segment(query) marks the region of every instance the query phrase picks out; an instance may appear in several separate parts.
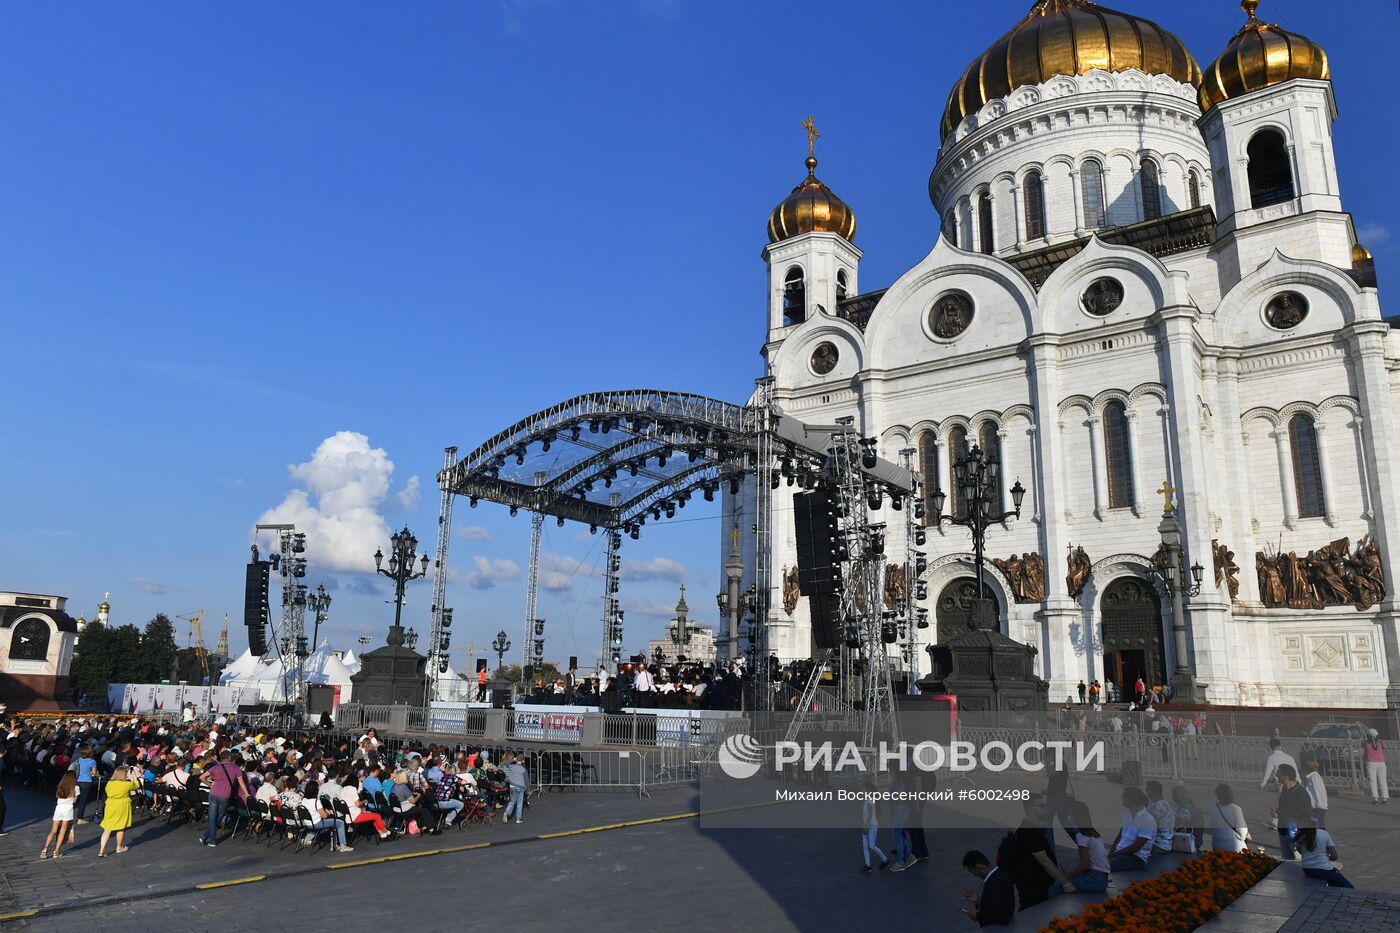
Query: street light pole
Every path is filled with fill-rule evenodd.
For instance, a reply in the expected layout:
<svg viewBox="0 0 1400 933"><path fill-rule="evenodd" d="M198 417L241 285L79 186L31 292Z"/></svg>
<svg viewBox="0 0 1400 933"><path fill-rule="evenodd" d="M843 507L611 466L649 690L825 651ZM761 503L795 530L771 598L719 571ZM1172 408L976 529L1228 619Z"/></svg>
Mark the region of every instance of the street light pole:
<svg viewBox="0 0 1400 933"><path fill-rule="evenodd" d="M1172 701L1199 704L1206 702L1205 690L1209 685L1197 683L1189 661L1189 649L1184 607L1185 597L1195 597L1200 591L1205 569L1199 562L1194 562L1190 568L1191 581L1187 583L1184 551L1182 547L1182 532L1171 497L1177 491L1166 482L1158 492L1164 496L1164 512L1159 528L1161 538L1164 564L1153 568L1152 573L1164 586L1171 599L1172 609L1172 627L1176 662L1171 679Z"/></svg>
<svg viewBox="0 0 1400 933"><path fill-rule="evenodd" d="M319 584L317 590L307 597L307 607L313 611L314 619L311 649L313 653L317 650L319 629L320 625L326 620L332 599L323 584Z"/></svg>
<svg viewBox="0 0 1400 933"><path fill-rule="evenodd" d="M506 633L503 629L498 634L491 646L492 650L498 655L498 663L497 674L503 669L503 655L511 649L512 644L508 638Z"/></svg>
<svg viewBox="0 0 1400 933"><path fill-rule="evenodd" d="M421 556L421 569L415 572L417 538L406 527L391 536L391 551L387 570L382 566L384 555L377 549L374 556L377 572L395 581L395 614L394 623L390 631L389 644L398 645L404 641L401 619L405 583L425 577L431 560L426 553Z"/></svg>
<svg viewBox="0 0 1400 933"><path fill-rule="evenodd" d="M1002 523L1013 517L1019 519L1025 490L1018 479L1010 491L1015 509L1008 512L1001 509L999 492L1000 462L993 456L989 456L975 443L965 456L954 463L953 468L957 488L956 493L966 505L964 517L942 514L947 496L943 490L937 488L932 496L933 522L937 525L944 522L968 528L972 535L977 588L969 619L970 629L996 627L997 614L994 601L984 598L984 551L986 530L992 525Z"/></svg>

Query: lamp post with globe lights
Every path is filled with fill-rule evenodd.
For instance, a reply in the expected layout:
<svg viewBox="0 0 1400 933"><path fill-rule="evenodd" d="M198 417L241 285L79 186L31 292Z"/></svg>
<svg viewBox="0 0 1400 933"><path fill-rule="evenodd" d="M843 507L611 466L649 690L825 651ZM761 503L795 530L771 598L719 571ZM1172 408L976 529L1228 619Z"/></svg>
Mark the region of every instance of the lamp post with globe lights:
<svg viewBox="0 0 1400 933"><path fill-rule="evenodd" d="M503 667L503 655L511 649L512 644L508 638L506 632L502 629L498 634L492 644L491 648L498 656L498 674Z"/></svg>
<svg viewBox="0 0 1400 933"><path fill-rule="evenodd" d="M306 605L313 613L314 619L311 649L313 653L317 650L318 642L319 628L326 620L332 599L323 584L319 584L316 590L306 597Z"/></svg>
<svg viewBox="0 0 1400 933"><path fill-rule="evenodd" d="M415 570L417 538L406 527L391 536L391 550L386 570L382 551L377 549L374 556L377 572L393 580L395 584L395 617L389 640L389 644L402 644L404 640L401 618L404 592L406 583L426 576L430 561L426 553L421 556L420 569Z"/></svg>

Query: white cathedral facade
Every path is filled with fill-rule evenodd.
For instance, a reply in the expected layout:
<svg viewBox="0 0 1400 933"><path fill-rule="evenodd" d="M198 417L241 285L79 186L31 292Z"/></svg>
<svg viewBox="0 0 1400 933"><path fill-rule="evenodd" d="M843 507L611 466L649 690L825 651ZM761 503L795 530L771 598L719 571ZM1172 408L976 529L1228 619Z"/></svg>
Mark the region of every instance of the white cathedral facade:
<svg viewBox="0 0 1400 933"><path fill-rule="evenodd" d="M1170 603L1150 582L1166 483L1175 489L1186 563L1204 565L1202 587L1185 604L1187 664L1211 703L1227 705L1374 707L1400 704L1400 592L1400 471L1396 417L1400 395L1400 335L1383 318L1373 262L1342 203L1330 131L1337 112L1323 48L1256 17L1254 0L1243 2L1247 22L1204 72L1179 39L1154 23L1083 0L1039 0L1023 20L969 65L949 96L929 193L943 230L926 257L887 287L862 291L854 212L814 175L817 162L770 219L767 361L777 408L806 423L828 424L845 415L894 462L911 449L927 495L952 490L951 465L975 444L999 457L1006 488L1018 478L1027 490L1020 518L987 531L987 577L1007 635L1034 647L1053 703L1072 693L1078 681L1167 683L1178 662ZM970 537L965 528L928 524L923 587L930 625L918 631L917 675L928 670L926 646L964 630L967 601L974 593ZM796 564L790 486L774 491L769 648L782 659L810 656L807 597L784 600L783 574ZM727 500L722 560L727 553L737 497ZM890 533L889 560L902 561L900 534ZM894 528L903 520L886 505L879 518Z"/></svg>

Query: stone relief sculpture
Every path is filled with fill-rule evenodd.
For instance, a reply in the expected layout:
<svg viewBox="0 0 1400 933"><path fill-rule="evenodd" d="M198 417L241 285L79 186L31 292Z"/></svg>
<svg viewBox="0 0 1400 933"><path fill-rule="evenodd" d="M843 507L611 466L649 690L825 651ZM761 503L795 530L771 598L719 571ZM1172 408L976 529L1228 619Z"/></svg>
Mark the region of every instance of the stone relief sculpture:
<svg viewBox="0 0 1400 933"><path fill-rule="evenodd" d="M790 617L795 609L800 595L799 574L797 567L786 566L782 574L782 594L784 610Z"/></svg>
<svg viewBox="0 0 1400 933"><path fill-rule="evenodd" d="M905 569L903 564L889 564L886 569L883 599L886 610L897 611L904 603L907 596L907 587Z"/></svg>
<svg viewBox="0 0 1400 933"><path fill-rule="evenodd" d="M1078 598L1086 585L1092 563L1083 546L1071 547L1067 555L1067 566L1068 570L1066 578L1068 593L1071 598Z"/></svg>
<svg viewBox="0 0 1400 933"><path fill-rule="evenodd" d="M1043 601L1045 595L1044 576L1045 569L1043 558L1038 552L1013 555L1006 559L992 559L991 563L1003 572L1007 578L1016 601L1022 603Z"/></svg>
<svg viewBox="0 0 1400 933"><path fill-rule="evenodd" d="M1238 598L1239 586L1238 574L1241 569L1234 559L1235 553L1216 539L1212 539L1212 547L1215 583L1218 588L1223 581L1227 584L1230 600L1234 601Z"/></svg>
<svg viewBox="0 0 1400 933"><path fill-rule="evenodd" d="M1316 609L1341 605L1353 605L1359 612L1369 609L1386 596L1382 564L1377 545L1369 535L1361 537L1352 553L1349 538L1338 539L1301 557L1294 552L1269 554L1263 551L1256 553L1256 571L1258 575L1261 602L1271 608ZM1217 575L1221 572L1217 557Z"/></svg>

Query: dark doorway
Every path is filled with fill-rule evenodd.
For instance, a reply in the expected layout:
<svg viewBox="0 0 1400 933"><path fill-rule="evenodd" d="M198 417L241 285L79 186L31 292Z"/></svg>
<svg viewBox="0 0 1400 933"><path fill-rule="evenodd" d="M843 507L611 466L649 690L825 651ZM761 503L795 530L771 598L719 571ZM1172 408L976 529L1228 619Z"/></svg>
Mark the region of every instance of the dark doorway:
<svg viewBox="0 0 1400 933"><path fill-rule="evenodd" d="M973 576L953 580L946 584L938 596L935 608L936 636L937 644L945 644L955 637L969 630L968 619L972 604L976 594L976 580ZM994 593L984 582L983 593L986 598L996 600Z"/></svg>
<svg viewBox="0 0 1400 933"><path fill-rule="evenodd" d="M1105 679L1118 685L1120 697L1129 698L1135 682L1140 675L1148 687L1166 684L1166 674L1160 600L1152 585L1133 576L1114 580L1107 588L1100 601L1103 635L1103 663Z"/></svg>

